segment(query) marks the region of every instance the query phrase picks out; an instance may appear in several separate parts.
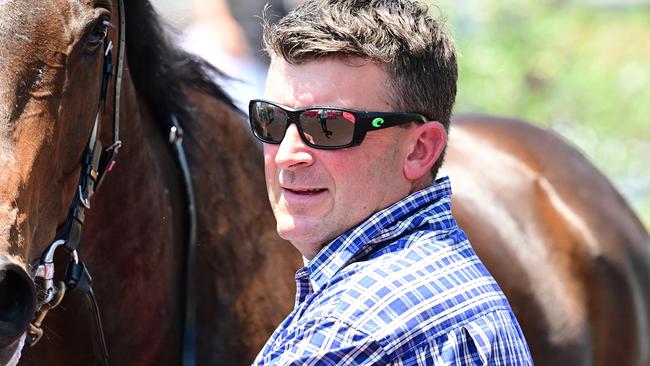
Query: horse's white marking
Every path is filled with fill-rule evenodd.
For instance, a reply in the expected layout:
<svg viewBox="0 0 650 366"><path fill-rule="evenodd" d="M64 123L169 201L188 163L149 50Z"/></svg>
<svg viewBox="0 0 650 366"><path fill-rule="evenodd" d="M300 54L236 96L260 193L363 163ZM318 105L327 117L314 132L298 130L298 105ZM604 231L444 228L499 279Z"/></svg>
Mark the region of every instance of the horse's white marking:
<svg viewBox="0 0 650 366"><path fill-rule="evenodd" d="M0 225L0 253L8 253L9 248L9 244L8 240L10 236L10 231L12 223L16 222L18 212L17 208L12 208L9 204L2 202L0 205L0 222L4 225Z"/></svg>
<svg viewBox="0 0 650 366"><path fill-rule="evenodd" d="M22 350L24 346L26 336L24 333L23 335L20 339L15 352L11 359L10 358L6 366L16 366L18 363L20 359Z"/></svg>
<svg viewBox="0 0 650 366"><path fill-rule="evenodd" d="M0 28L4 28L2 26L6 23L8 23L13 19L11 15L14 14L6 9L13 4L16 0L0 0L0 14L2 14L2 16L0 16Z"/></svg>
<svg viewBox="0 0 650 366"><path fill-rule="evenodd" d="M14 32L14 35L15 37L25 41L28 43L32 43L31 37L30 39L29 36L24 33L18 32Z"/></svg>
<svg viewBox="0 0 650 366"><path fill-rule="evenodd" d="M12 148L11 144L8 140L7 136L0 136L0 166L13 166L15 163L15 155Z"/></svg>
<svg viewBox="0 0 650 366"><path fill-rule="evenodd" d="M557 296L557 294L572 293L582 294L583 290L572 278L570 264L560 255L554 252L541 240L545 235L536 223L534 207L519 207L516 212L508 211L502 197L487 196L488 191L481 186L496 184L512 192L515 197L517 192L525 193L537 187L541 187L555 209L567 219L567 224L585 238L591 255L598 255L599 250L597 242L585 223L564 201L547 180L523 162L505 153L498 147L484 140L479 140L460 129L454 129L450 140L462 153L455 157L468 156L466 160L457 162L464 165L466 169L449 171L454 189L458 196L465 197L473 204L472 209L486 212L486 217L512 217L519 214L518 219L506 220L497 223L496 229L500 236L508 239L503 242L513 244L511 251L525 267L530 268L534 266L536 270L527 272L529 283L538 289L531 293L543 310L546 323L549 327L552 342L562 343L576 339L585 329L586 319L584 297ZM479 172L490 169L499 173L481 178ZM518 184L522 176L527 177L530 183L525 185ZM481 151L481 156L475 159L474 151ZM510 168L505 170L499 167L505 164ZM526 225L518 226L516 222L522 222ZM510 204L517 205L518 201L514 201Z"/></svg>

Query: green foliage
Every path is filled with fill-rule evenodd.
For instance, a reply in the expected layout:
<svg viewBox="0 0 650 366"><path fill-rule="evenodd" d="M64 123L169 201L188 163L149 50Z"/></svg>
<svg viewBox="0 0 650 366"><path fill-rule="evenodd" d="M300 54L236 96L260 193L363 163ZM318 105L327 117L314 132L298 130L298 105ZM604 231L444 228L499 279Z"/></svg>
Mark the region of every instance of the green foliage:
<svg viewBox="0 0 650 366"><path fill-rule="evenodd" d="M447 29L455 38L459 57L460 79L456 112L477 112L516 117L556 130L584 152L615 184L641 216L646 226L650 227L650 64L650 9L646 7L627 7L607 8L581 5L569 5L563 1L551 2L488 0L473 2L445 0L437 3L441 13L447 20ZM432 13L437 16L438 10L432 7Z"/></svg>

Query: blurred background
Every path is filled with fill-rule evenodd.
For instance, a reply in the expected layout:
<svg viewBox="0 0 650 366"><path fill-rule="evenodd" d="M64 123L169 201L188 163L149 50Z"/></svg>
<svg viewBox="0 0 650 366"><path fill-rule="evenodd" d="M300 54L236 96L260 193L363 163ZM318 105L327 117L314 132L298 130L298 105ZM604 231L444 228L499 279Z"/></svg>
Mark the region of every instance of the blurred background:
<svg viewBox="0 0 650 366"><path fill-rule="evenodd" d="M431 14L445 21L447 30L454 36L459 56L460 75L456 113L473 112L520 118L558 132L586 155L608 176L640 215L646 226L650 228L650 0L438 0L431 3ZM261 50L260 15L267 0L154 0L154 6L179 32L179 36L187 48L202 55L240 81L226 81L230 93L244 106L248 100L262 94L267 61ZM295 0L271 0L269 14L279 17L295 5Z"/></svg>

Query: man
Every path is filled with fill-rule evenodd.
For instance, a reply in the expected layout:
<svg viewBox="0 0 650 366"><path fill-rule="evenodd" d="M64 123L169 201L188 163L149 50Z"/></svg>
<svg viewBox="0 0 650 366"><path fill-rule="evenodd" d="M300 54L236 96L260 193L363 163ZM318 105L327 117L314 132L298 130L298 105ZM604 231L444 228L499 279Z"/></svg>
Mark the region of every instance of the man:
<svg viewBox="0 0 650 366"><path fill-rule="evenodd" d="M254 362L258 365L455 364L533 364L523 334L503 293L473 251L467 239L451 215L449 178L435 179L446 146L448 126L456 93L457 67L453 43L420 4L396 0L315 0L306 2L274 25L265 28L265 45L272 59L265 94L268 101L252 100L249 107L252 131L264 144L265 171L270 202L275 215L280 236L290 241L303 255L306 265L296 273L297 293L294 310L276 330Z"/></svg>

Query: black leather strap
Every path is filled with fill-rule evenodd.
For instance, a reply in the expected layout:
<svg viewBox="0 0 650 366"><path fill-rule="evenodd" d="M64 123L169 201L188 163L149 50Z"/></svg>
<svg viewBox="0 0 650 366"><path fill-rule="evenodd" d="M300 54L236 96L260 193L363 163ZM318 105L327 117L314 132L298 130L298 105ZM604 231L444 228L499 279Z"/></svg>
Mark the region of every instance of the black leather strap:
<svg viewBox="0 0 650 366"><path fill-rule="evenodd" d="M177 162L181 170L185 191L187 218L187 235L186 260L184 273L185 293L183 337L182 354L182 366L194 366L196 363L196 340L197 336L196 317L197 312L196 305L197 290L195 278L196 256L197 217L194 191L189 166L182 143L183 135L183 130L176 116L172 114L170 117L170 130L169 141L174 151Z"/></svg>
<svg viewBox="0 0 650 366"><path fill-rule="evenodd" d="M67 291L76 289L84 293L91 306L98 336L97 341L98 345L97 360L98 365L107 365L108 355L99 309L92 288L92 279L85 265L78 258L77 249L80 245L81 235L86 210L90 208L91 199L113 164L113 159L121 145L119 138L120 100L125 47L125 14L123 0L119 0L119 45L114 97L113 144L103 151L99 136L101 117L107 99L109 84L114 72L112 42L108 42L105 47L100 95L95 119L81 163L80 177L77 189L70 205L68 217L57 234L58 239L48 246L33 269L33 276L47 286L42 289L43 294L38 297L44 302L38 304L38 309L33 322L30 325L28 340L32 346L39 340L42 333L40 325L47 312L58 304ZM71 258L63 287L59 289L53 285L54 279L54 253L59 246L64 246L70 254ZM50 302L55 298L59 300L54 305Z"/></svg>

